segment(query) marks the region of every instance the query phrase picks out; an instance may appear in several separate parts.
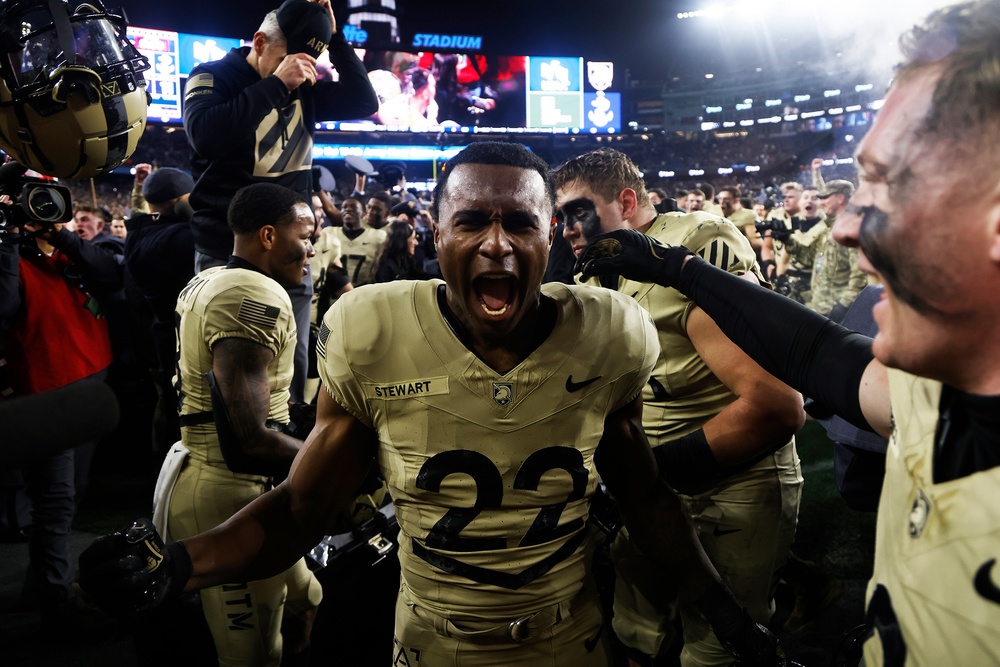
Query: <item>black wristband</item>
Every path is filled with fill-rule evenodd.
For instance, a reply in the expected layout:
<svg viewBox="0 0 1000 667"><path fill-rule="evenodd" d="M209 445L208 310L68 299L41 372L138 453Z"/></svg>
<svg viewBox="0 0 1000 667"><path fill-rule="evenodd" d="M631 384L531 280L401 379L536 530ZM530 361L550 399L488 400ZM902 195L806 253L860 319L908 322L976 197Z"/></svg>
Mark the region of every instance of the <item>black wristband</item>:
<svg viewBox="0 0 1000 667"><path fill-rule="evenodd" d="M652 449L659 468L660 475L669 482L682 480L687 481L701 481L718 475L722 470L715 459L703 430L699 429Z"/></svg>
<svg viewBox="0 0 1000 667"><path fill-rule="evenodd" d="M193 572L193 564L189 554L182 542L173 542L165 545L165 551L168 557L169 569L169 581L166 596L170 598L180 595L183 591Z"/></svg>
<svg viewBox="0 0 1000 667"><path fill-rule="evenodd" d="M350 278L345 267L331 265L327 272L325 288L331 296L350 283Z"/></svg>

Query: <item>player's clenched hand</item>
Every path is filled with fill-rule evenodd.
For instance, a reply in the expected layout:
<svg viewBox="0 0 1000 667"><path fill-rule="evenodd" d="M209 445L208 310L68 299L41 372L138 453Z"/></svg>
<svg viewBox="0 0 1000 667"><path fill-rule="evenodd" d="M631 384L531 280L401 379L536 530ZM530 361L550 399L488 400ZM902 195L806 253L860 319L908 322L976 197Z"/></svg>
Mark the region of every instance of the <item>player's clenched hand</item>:
<svg viewBox="0 0 1000 667"><path fill-rule="evenodd" d="M597 275L616 274L637 282L652 283L670 287L676 286L686 257L693 254L686 247L665 245L653 238L632 229L620 229L595 236L577 259L574 272L582 272L584 279Z"/></svg>
<svg viewBox="0 0 1000 667"><path fill-rule="evenodd" d="M285 85L290 92L296 89L304 83L315 84L317 79L316 62L310 55L303 53L287 54L278 66L274 73Z"/></svg>
<svg viewBox="0 0 1000 667"><path fill-rule="evenodd" d="M191 574L192 565L186 549L180 542L165 545L149 520L141 519L134 522L128 529L97 538L81 555L79 561L79 582L84 591L102 609L111 615L126 616L149 610L182 591Z"/></svg>

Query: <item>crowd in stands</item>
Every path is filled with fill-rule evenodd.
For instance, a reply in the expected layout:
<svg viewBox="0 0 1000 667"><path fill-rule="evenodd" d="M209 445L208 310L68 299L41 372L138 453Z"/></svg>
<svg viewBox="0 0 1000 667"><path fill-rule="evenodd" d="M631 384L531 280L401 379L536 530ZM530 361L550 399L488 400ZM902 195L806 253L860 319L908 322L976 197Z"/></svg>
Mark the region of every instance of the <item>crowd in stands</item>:
<svg viewBox="0 0 1000 667"><path fill-rule="evenodd" d="M538 136L527 141L550 165L555 166L581 153L603 145L610 145L626 153L644 169L648 187L662 189L670 196L687 191L708 180L716 186L738 185L745 194L761 202L768 198L780 200L779 184L789 181L810 183L809 164L815 156L828 160L823 171L831 178L850 179L855 170L852 162L836 163L850 157L861 133L848 140L828 133L804 133L778 135L744 132L705 132L682 135L668 134L624 135L616 137L590 137ZM129 164L91 181L67 181L75 204L84 204L107 210L114 219L129 217L134 165L148 162L154 169L168 166L190 171L190 152L183 129L150 124ZM323 162L337 174L336 189L330 192L338 206L355 188L354 175L336 163ZM366 185L367 194L390 190L394 184L378 178L369 178ZM413 163L411 180L431 169L427 165ZM378 143L379 139L373 135L364 135L357 142ZM413 141L420 143L422 139L394 137L394 141ZM703 175L691 177L688 170L705 170ZM331 143L345 140L328 136L324 141ZM673 177L661 177L659 172L675 172ZM720 169L733 168L732 173L718 174ZM760 169L748 173L745 168L749 165Z"/></svg>

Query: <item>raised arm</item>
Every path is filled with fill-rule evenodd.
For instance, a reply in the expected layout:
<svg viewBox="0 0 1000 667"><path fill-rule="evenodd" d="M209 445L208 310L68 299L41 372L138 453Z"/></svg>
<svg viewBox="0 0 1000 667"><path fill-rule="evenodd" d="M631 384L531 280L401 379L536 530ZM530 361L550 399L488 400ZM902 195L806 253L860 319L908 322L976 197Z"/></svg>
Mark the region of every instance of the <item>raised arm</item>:
<svg viewBox="0 0 1000 667"><path fill-rule="evenodd" d="M765 370L857 426L887 437L891 434L891 415L885 367L872 356L870 338L844 328L789 299L712 266L678 245L669 247L633 230L618 230L595 237L578 259L577 271L583 271L585 276L615 273L631 279L676 288L688 297L716 322L722 332Z"/></svg>

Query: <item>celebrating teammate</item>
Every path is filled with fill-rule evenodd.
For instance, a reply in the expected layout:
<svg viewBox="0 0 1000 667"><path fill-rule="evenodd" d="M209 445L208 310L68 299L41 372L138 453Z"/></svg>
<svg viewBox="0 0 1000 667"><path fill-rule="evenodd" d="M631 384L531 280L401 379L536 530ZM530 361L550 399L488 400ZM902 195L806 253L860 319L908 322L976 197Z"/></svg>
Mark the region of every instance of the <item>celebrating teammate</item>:
<svg viewBox="0 0 1000 667"><path fill-rule="evenodd" d="M347 502L376 459L393 497L401 529L402 586L397 600L395 653L398 663L437 666L517 664L608 665L600 609L587 572L590 552L588 508L599 474L616 496L636 541L670 573L684 598L696 600L723 641L752 664L774 664L780 652L775 639L749 619L723 584L700 547L676 497L660 480L641 426L641 392L659 351L649 316L632 300L606 290L541 283L552 233L553 189L547 165L519 144L475 143L451 160L435 191L436 244L445 281L397 282L360 288L345 295L325 316L317 345L325 391L320 392L316 425L285 481L215 529L164 547L153 535L141 540L128 531L100 538L80 559L89 591L108 606L145 608L178 591L270 576L289 566L320 539L330 518ZM613 342L615 354L598 353Z"/></svg>
<svg viewBox="0 0 1000 667"><path fill-rule="evenodd" d="M795 532L802 481L793 435L805 422L801 396L762 369L721 333L708 316L677 291L646 283L615 280L607 286L633 298L652 315L662 350L644 392L643 424L664 477L681 495L701 542L719 572L756 621L767 625L774 611L773 597L777 571L785 564ZM753 249L740 229L728 220L701 212L658 214L650 201L638 167L625 154L613 149L599 149L568 160L556 170L557 205L566 225L564 236L582 252L588 234L622 228L638 229L667 243L684 244L715 265L737 275L750 274L762 280ZM641 654L654 657L667 653L675 636L673 618L677 606L664 582L670 578L636 548L627 531L622 531L611 550L617 566L613 627L623 643ZM692 603L679 605L685 633L681 665L729 665L732 658L711 633L708 623Z"/></svg>
<svg viewBox="0 0 1000 667"><path fill-rule="evenodd" d="M313 212L297 192L276 184L260 183L238 190L227 212L235 240L233 253L227 266L207 269L193 278L177 297L178 347L176 384L180 398L181 441L190 452L177 477L166 512L168 529L174 538L186 538L218 525L270 487L273 476L283 477L303 442L288 435L289 397L296 333L293 310L285 288L301 283L313 254L310 242L314 221ZM209 587L201 592L201 602L221 663L272 665L305 649L314 612L321 599L321 587L301 557L273 577ZM232 612L239 609L239 622L233 622Z"/></svg>
<svg viewBox="0 0 1000 667"><path fill-rule="evenodd" d="M983 143L1000 135L1000 1L978 0L938 10L902 40L906 58L874 123L857 151L862 183L832 231L840 243L861 249L861 268L885 285L884 296L872 310L880 332L872 339L852 333L784 298L715 269L682 247L666 247L630 229L595 238L578 262L585 274L616 273L677 288L714 318L726 334L766 368L853 423L889 437L884 485L878 511L874 569L868 589L865 665L983 665L1000 663L1000 573L996 567L1000 534L1000 432L997 417L1000 412L1000 234L1000 156ZM970 178L986 184L986 195L970 199L957 194Z"/></svg>

